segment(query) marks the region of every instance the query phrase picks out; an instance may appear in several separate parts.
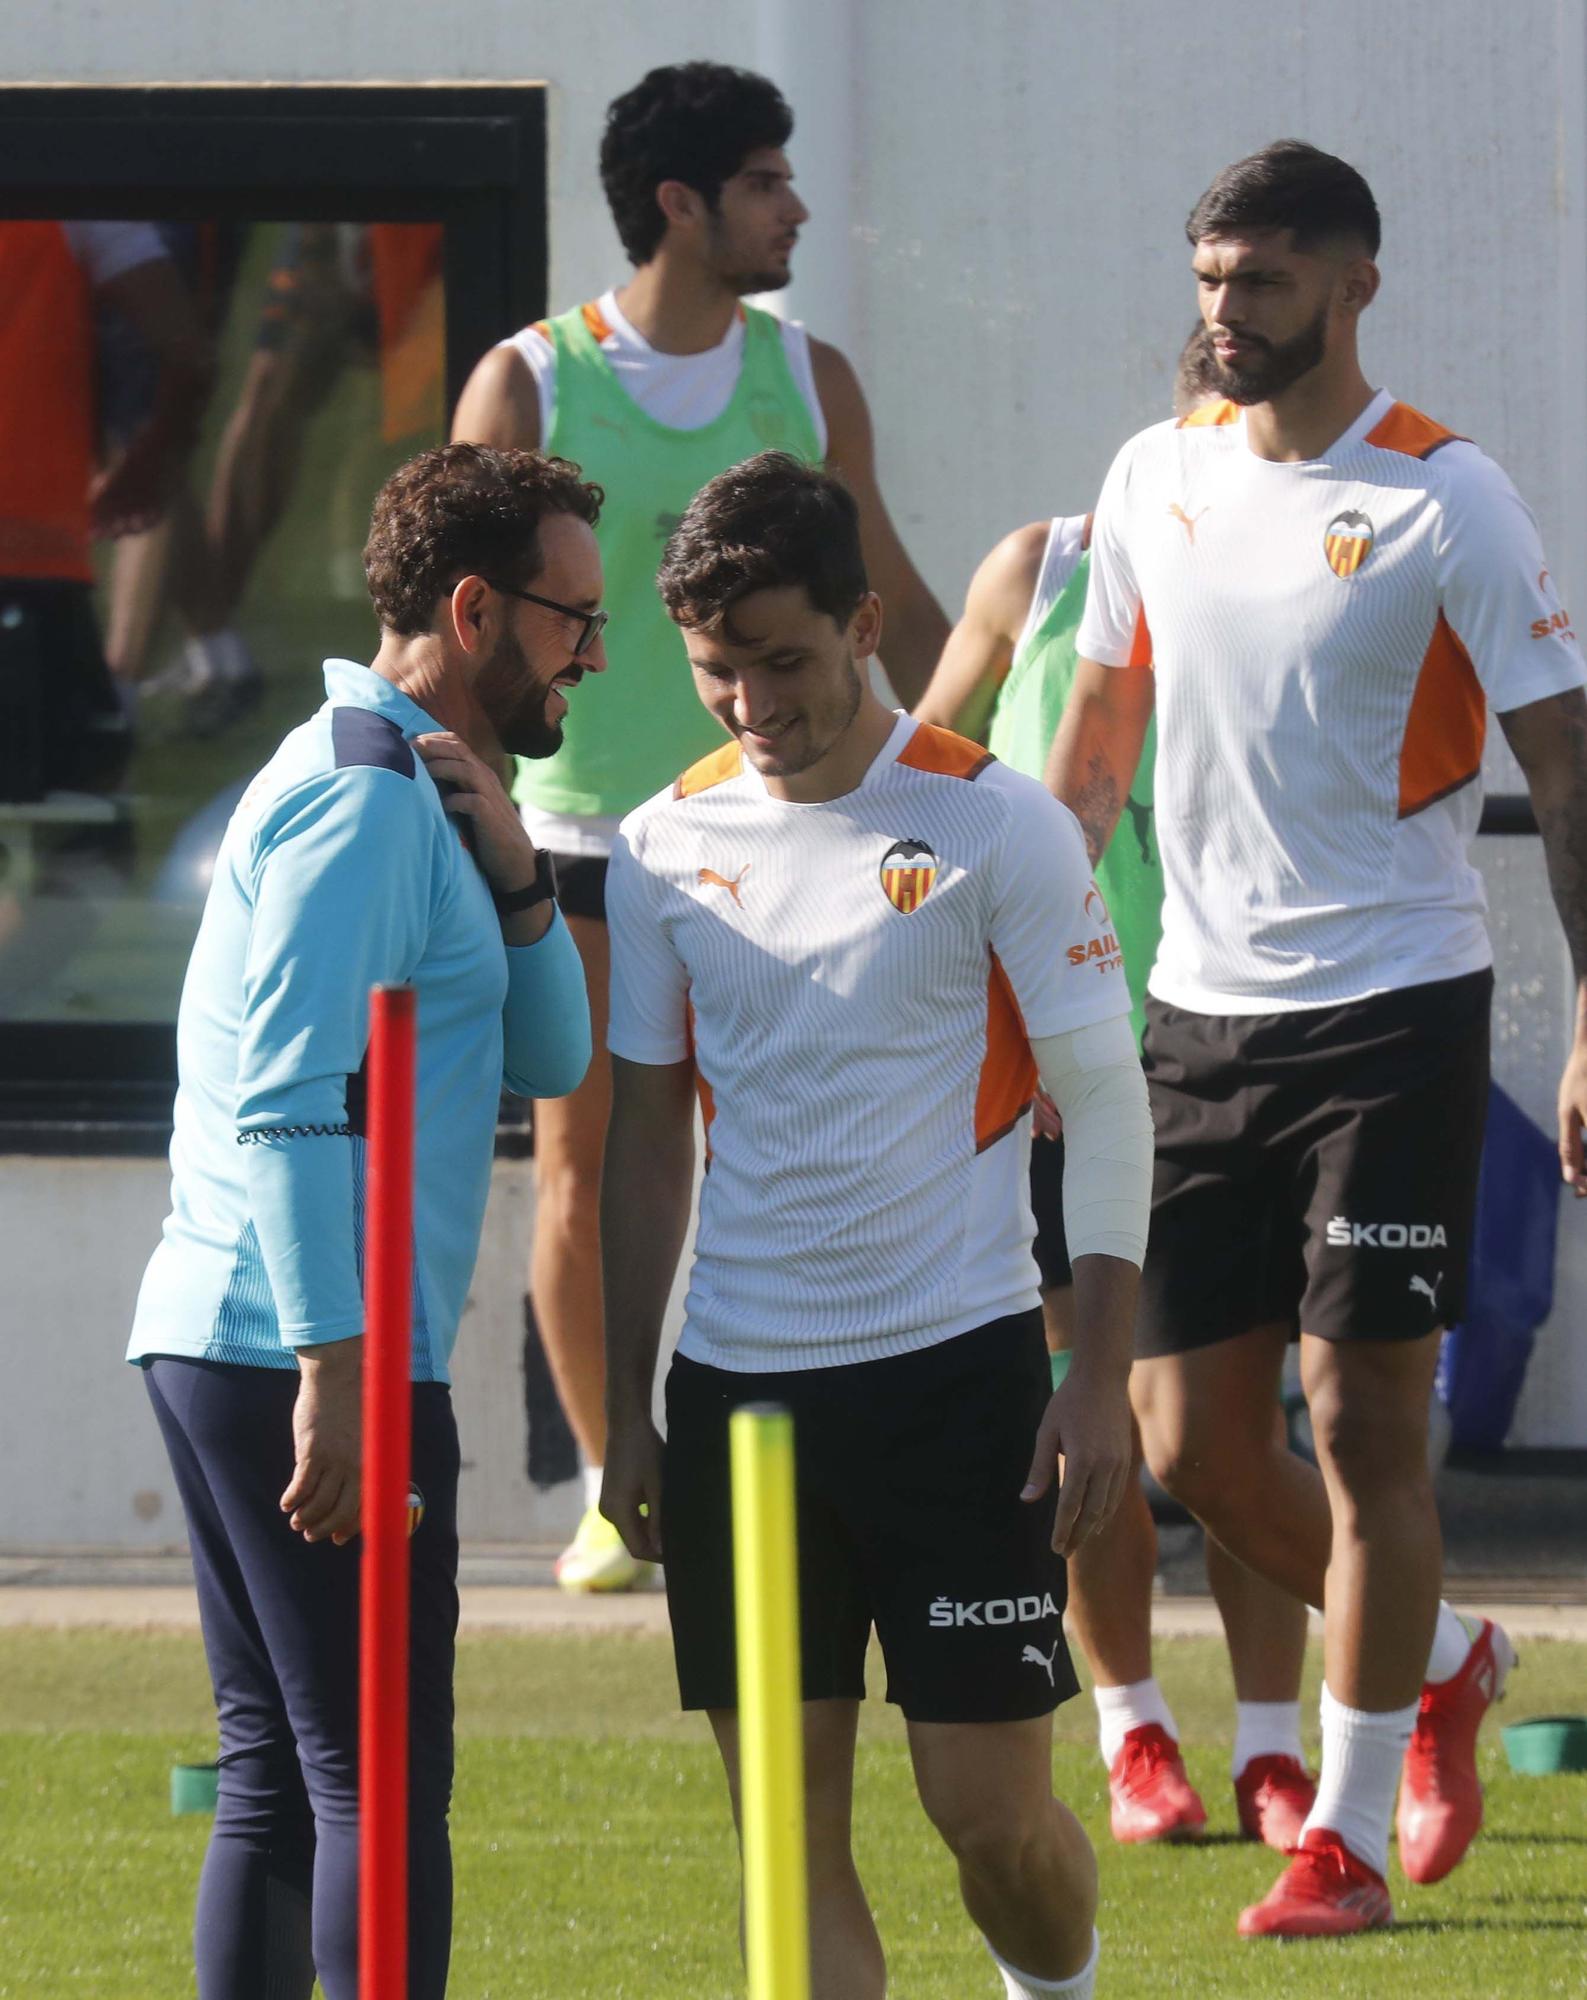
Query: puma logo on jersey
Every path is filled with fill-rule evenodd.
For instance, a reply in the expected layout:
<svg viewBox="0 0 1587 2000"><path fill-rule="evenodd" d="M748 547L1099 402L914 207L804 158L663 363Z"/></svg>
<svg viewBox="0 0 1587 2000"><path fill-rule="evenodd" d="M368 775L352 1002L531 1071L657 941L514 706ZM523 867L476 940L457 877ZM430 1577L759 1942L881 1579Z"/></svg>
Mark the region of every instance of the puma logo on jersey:
<svg viewBox="0 0 1587 2000"><path fill-rule="evenodd" d="M1021 1658L1021 1664L1028 1663L1041 1666L1047 1674L1050 1686L1055 1686L1054 1669L1056 1653L1062 1640L1055 1640L1050 1653L1044 1655L1037 1647L1028 1644L1024 1647Z"/></svg>
<svg viewBox="0 0 1587 2000"><path fill-rule="evenodd" d="M1168 513L1182 525L1185 530L1189 544L1193 547L1195 543L1196 523L1211 509L1204 507L1194 515L1187 514L1176 502L1168 507Z"/></svg>
<svg viewBox="0 0 1587 2000"><path fill-rule="evenodd" d="M1425 1295L1432 1307L1437 1308L1437 1291L1444 1274L1440 1271L1431 1284L1418 1274L1411 1274L1408 1287L1411 1292Z"/></svg>
<svg viewBox="0 0 1587 2000"><path fill-rule="evenodd" d="M742 909L741 886L753 863L746 863L736 876L730 879L709 868L701 867L698 872L698 881L702 885L719 887L727 891L736 907Z"/></svg>

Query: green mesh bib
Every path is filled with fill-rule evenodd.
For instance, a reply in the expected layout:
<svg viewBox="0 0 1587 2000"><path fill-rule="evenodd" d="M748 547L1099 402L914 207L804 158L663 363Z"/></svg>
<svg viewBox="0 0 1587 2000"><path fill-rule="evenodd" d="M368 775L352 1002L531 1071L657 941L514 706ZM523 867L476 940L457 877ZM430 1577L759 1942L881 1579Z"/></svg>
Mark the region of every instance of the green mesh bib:
<svg viewBox="0 0 1587 2000"><path fill-rule="evenodd" d="M599 312L585 306L548 323L556 358L555 412L546 451L573 460L607 495L596 531L604 568L607 672L586 677L570 695L562 749L552 759L519 761L515 797L547 811L582 817L625 814L722 742L722 733L696 697L681 637L661 604L654 581L666 540L696 492L716 474L770 447L814 463L821 457L811 414L788 366L778 322L768 313L745 307L745 337L738 383L726 408L711 424L685 431L668 428L647 415L620 386L599 347Z"/></svg>
<svg viewBox="0 0 1587 2000"><path fill-rule="evenodd" d="M1086 599L1090 555L1082 551L1069 578L1039 626L1020 644L997 699L988 733L988 748L1003 762L1040 780L1076 671L1075 640ZM1160 942L1163 875L1155 835L1152 789L1156 742L1155 718L1148 728L1133 788L1112 840L1097 869L1096 878L1123 950L1137 1040L1143 1035L1145 984Z"/></svg>

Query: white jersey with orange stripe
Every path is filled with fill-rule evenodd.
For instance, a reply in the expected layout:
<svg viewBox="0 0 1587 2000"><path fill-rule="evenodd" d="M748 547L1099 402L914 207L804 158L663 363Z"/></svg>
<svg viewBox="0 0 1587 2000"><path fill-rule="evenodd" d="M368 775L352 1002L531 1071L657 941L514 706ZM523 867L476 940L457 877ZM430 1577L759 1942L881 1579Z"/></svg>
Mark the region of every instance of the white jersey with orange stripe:
<svg viewBox="0 0 1587 2000"><path fill-rule="evenodd" d="M1094 520L1088 604L1077 640L1081 655L1113 667L1149 658L1157 670L1156 816L1166 883L1162 941L1148 989L1163 1001L1208 1014L1264 1013L1336 1004L1477 970L1491 962L1481 880L1466 854L1481 811L1480 770L1488 706L1498 714L1583 684L1582 655L1547 570L1535 522L1504 473L1475 446L1382 391L1330 450L1313 462L1269 462L1250 450L1243 414L1227 403L1139 434L1116 457Z"/></svg>
<svg viewBox="0 0 1587 2000"><path fill-rule="evenodd" d="M680 1352L703 1363L741 1371L825 1367L913 1351L1039 1303L1028 1195L1029 1109L1037 1076L1028 1041L1086 1027L1129 1012L1120 956L1073 817L1035 782L1006 769L974 743L901 716L859 788L824 805L774 798L732 744L624 820L607 881L612 960L609 1048L636 1064L695 1062L710 1149Z"/></svg>

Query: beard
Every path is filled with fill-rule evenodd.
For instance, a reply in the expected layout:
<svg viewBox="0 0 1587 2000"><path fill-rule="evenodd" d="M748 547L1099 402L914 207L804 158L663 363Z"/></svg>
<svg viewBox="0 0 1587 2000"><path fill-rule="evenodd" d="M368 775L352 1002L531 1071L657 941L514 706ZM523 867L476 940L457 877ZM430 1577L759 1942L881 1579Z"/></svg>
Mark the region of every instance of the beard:
<svg viewBox="0 0 1587 2000"><path fill-rule="evenodd" d="M526 654L514 635L505 632L477 677L474 695L504 750L513 755L533 759L549 757L563 746L562 723L550 719L546 710L552 690L550 684L536 682Z"/></svg>
<svg viewBox="0 0 1587 2000"><path fill-rule="evenodd" d="M852 652L847 658L841 689L814 711L806 711L803 730L794 732L795 739L787 748L751 761L763 776L791 777L807 771L830 753L852 724L863 699L863 686Z"/></svg>
<svg viewBox="0 0 1587 2000"><path fill-rule="evenodd" d="M1327 307L1323 307L1312 322L1286 342L1270 343L1249 335L1259 350L1251 359L1237 366L1222 362L1210 348L1209 354L1218 389L1227 399L1243 407L1271 401L1320 364L1326 352Z"/></svg>
<svg viewBox="0 0 1587 2000"><path fill-rule="evenodd" d="M712 261L725 284L739 297L774 292L785 288L792 282L791 261L787 258L777 267L758 267L729 241L728 228L720 215L712 215L709 242Z"/></svg>

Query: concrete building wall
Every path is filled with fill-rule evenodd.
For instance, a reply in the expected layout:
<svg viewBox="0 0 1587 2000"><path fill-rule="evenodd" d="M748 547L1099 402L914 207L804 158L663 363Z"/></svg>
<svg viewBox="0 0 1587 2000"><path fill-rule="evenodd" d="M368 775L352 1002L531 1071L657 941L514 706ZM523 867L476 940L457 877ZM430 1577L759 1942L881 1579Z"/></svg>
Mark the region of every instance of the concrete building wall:
<svg viewBox="0 0 1587 2000"><path fill-rule="evenodd" d="M1118 443L1165 410L1172 359L1195 311L1181 220L1219 165L1277 135L1308 136L1361 165L1385 212L1384 290L1365 327L1372 377L1484 444L1510 471L1538 514L1565 602L1587 586L1587 205L1587 32L1577 0L1444 0L1436 10L1383 0L1239 0L1211 18L1164 0L986 0L974 10L943 0L600 0L562 10L483 0L443 11L408 0L276 0L274 7L145 0L134 10L49 0L0 12L0 75L41 82L550 80L552 293L557 304L593 295L623 269L593 170L604 104L652 63L700 55L766 67L787 89L799 118L792 156L814 210L784 306L848 349L869 391L886 491L915 556L951 612L980 553L1017 522L1087 506ZM6 1421L5 1540L169 1540L170 1500L134 1378L111 1365L163 1204L163 1168L120 1162L0 1162L0 1267L11 1274L4 1317L36 1379ZM1495 1073L1546 1131L1568 1022L1569 977L1534 843L1482 842L1498 952ZM516 1367L519 1250L526 1204L518 1169L503 1169L463 1352L479 1367L470 1519L476 1533L536 1533L550 1518L515 1480L522 1439L500 1385ZM1587 1230L1564 1212L1556 1299L1512 1438L1538 1446L1587 1444L1587 1352L1573 1334L1587 1308ZM1516 786L1502 746L1490 754L1492 783Z"/></svg>

